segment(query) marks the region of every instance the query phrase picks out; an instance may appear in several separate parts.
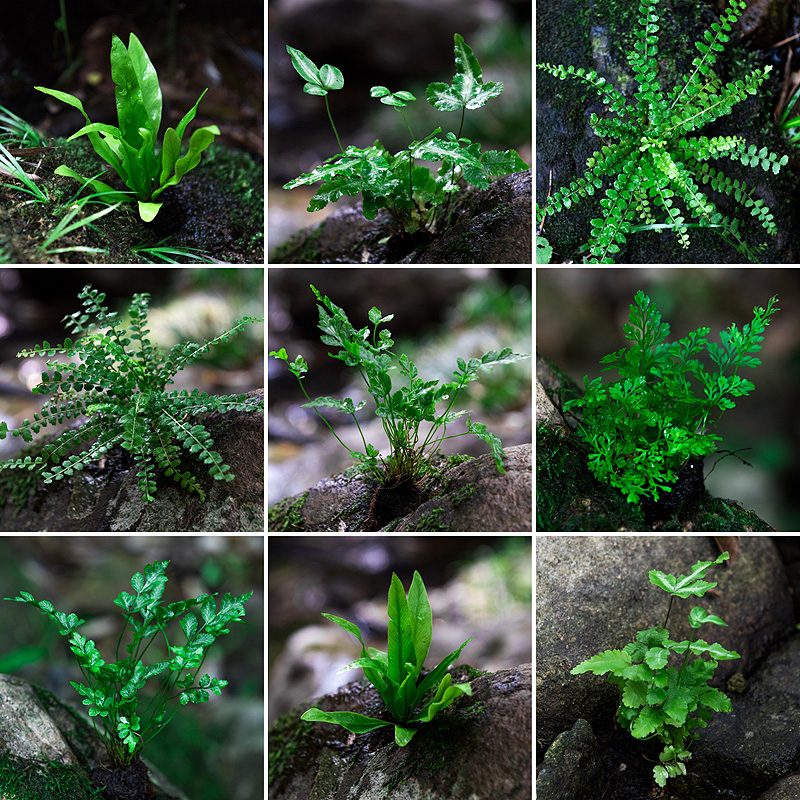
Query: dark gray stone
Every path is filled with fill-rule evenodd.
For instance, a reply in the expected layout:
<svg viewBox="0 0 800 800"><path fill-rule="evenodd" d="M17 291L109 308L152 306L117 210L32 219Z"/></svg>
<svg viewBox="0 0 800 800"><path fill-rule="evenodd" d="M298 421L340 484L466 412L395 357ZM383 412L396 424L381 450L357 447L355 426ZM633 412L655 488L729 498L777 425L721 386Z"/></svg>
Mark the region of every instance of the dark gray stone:
<svg viewBox="0 0 800 800"><path fill-rule="evenodd" d="M394 742L393 728L387 727L356 736L338 726L300 721L299 715L314 704L326 711L347 710L374 716L383 705L377 691L365 681L349 684L340 691L304 705L281 717L270 730L269 741L270 781L269 800L343 800L354 797L365 800L530 800L532 787L532 773L530 756L532 679L530 663L472 679L472 696L464 696L419 730L407 746L400 748ZM464 668L453 668L454 682L469 677Z"/></svg>
<svg viewBox="0 0 800 800"><path fill-rule="evenodd" d="M537 775L536 788L536 797L540 800L595 800L598 796L596 788L603 777L605 772L598 743L590 724L586 720L578 719L570 731L565 731L558 736L548 750Z"/></svg>

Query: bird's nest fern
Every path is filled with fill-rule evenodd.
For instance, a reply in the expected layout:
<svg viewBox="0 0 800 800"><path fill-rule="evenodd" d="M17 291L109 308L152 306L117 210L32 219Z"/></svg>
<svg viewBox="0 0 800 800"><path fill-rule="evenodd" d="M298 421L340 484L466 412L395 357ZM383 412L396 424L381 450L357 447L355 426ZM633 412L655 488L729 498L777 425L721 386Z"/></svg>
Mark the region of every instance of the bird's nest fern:
<svg viewBox="0 0 800 800"><path fill-rule="evenodd" d="M628 57L638 87L631 100L595 72L581 68L544 63L537 66L561 80L573 78L592 88L606 106L608 117L591 116L590 123L595 133L607 142L588 159L585 175L554 192L547 201L547 213L557 213L604 188L608 175L614 178L600 202L603 216L591 220L591 234L588 241L589 261L610 264L640 219L640 229L672 229L683 249L689 247L689 227L710 227L748 259L758 260L760 249L749 246L741 236L739 221L720 212L701 186L732 197L773 236L777 231L770 208L742 181L730 178L709 163L711 159L726 158L777 173L789 158L746 143L742 136L688 136L694 131L731 112L734 105L757 93L772 68L756 69L744 79L722 84L711 68L730 37L732 26L746 7L744 0L732 0L718 23L714 23L694 45L700 53L692 62L692 71L669 91L663 91L658 76L657 47L658 17L654 11L658 0L642 0L638 9L641 28L635 31L635 45ZM687 214L697 222L686 222Z"/></svg>

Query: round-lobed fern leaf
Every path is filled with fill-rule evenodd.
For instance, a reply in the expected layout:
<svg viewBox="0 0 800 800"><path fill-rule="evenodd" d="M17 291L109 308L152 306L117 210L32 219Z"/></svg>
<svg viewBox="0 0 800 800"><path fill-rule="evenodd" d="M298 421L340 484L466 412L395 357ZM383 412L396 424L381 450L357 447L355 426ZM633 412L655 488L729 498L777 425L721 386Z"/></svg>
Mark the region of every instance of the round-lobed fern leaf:
<svg viewBox="0 0 800 800"><path fill-rule="evenodd" d="M81 335L74 342L68 336L62 345L52 346L47 341L17 354L19 358L64 355L78 359L72 362L47 361L51 373L43 372L41 382L32 392L52 396L32 420L26 419L18 429L9 429L6 422L0 422L0 441L10 434L29 443L42 428L79 418L80 428L63 432L34 458L29 456L0 463L0 468L20 468L38 471L46 484L74 475L118 444L132 455L143 501L152 502L156 493L156 469L206 500L197 478L182 469L179 455L182 448L198 457L215 480L231 481L235 477L214 448L213 438L201 423L190 419L201 412L254 411L263 406L263 401L252 402L245 394L211 396L196 389L166 391L175 374L209 351L211 347L239 333L246 325L264 320L246 316L236 320L231 328L203 344L188 342L175 345L167 354L149 341L147 323L149 294L135 294L128 310L128 328L117 312L110 312L104 304L105 295L88 285L78 294L84 309L64 318L68 332ZM92 438L93 442L81 452L66 454Z"/></svg>
<svg viewBox="0 0 800 800"><path fill-rule="evenodd" d="M708 163L710 159L726 158L776 174L789 159L747 142L740 136L696 137L693 132L732 112L733 106L758 93L772 66L754 70L745 78L723 84L712 68L729 39L733 25L746 7L744 0L730 0L718 23L714 23L694 45L698 51L687 74L668 92L662 87L659 76L657 0L641 0L634 46L627 56L637 88L629 98L593 70L540 62L538 68L561 80L577 80L600 98L606 109L603 118L592 113L589 124L604 144L588 160L585 174L549 195L546 210L555 215L602 190L602 217L591 220L587 260L591 263L611 263L633 231L671 229L684 249L690 246L689 227L711 228L748 260L758 261L759 250L747 244L740 232L740 222L720 212L704 188L729 196L758 221L770 236L777 233L771 210L740 180L733 180Z"/></svg>

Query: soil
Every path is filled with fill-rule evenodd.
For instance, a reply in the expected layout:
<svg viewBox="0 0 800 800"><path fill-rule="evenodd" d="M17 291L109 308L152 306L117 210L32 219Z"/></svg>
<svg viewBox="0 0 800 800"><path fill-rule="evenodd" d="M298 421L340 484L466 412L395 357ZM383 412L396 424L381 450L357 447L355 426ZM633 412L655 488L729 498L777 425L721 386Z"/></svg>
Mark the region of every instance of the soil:
<svg viewBox="0 0 800 800"><path fill-rule="evenodd" d="M608 781L601 800L666 800L671 796L667 786L662 790L656 785L653 776L653 767L658 761L658 754L662 748L659 740L647 743L634 742L628 732L615 725L614 729L597 735L602 749L601 756L607 771ZM648 744L652 747L651 752L645 753L644 749Z"/></svg>
<svg viewBox="0 0 800 800"><path fill-rule="evenodd" d="M164 205L151 223L141 221L135 203L126 203L87 226L79 227L56 240L45 252L42 248L46 239L69 208L80 187L73 179L54 175L54 169L65 163L81 175L95 175L103 166L87 140L57 139L38 166L29 163L28 172L36 170L41 179L37 183L49 193L50 201L45 203L25 203L29 196L10 188L0 188L0 263L42 264L87 263L160 263L156 257L133 249L158 245L188 249L207 263L263 263L264 226L263 221L263 158L213 143L204 154L199 166L184 176L180 183L163 192ZM112 171L100 177L115 188L126 189L116 174ZM101 210L104 206L89 203L78 215L77 221ZM95 248L103 252L74 251L59 253L54 251L74 247ZM172 256L179 263L194 263L192 257Z"/></svg>
<svg viewBox="0 0 800 800"><path fill-rule="evenodd" d="M705 490L703 467L704 457L691 459L681 468L676 481L670 492L662 494L658 501L653 501L645 497L642 502L646 523L650 525L659 520L668 520L674 516L687 513L697 508L704 496Z"/></svg>
<svg viewBox="0 0 800 800"><path fill-rule="evenodd" d="M363 525L363 531L378 531L389 522L399 517L404 517L428 499L429 495L423 490L410 478L405 478L387 486L378 486L375 491L371 502L368 515Z"/></svg>
<svg viewBox="0 0 800 800"><path fill-rule="evenodd" d="M129 765L113 769L102 766L94 768L91 772L92 781L96 787L103 787L103 796L108 800L150 800L155 797L155 790L149 780L147 768L141 760L138 759Z"/></svg>

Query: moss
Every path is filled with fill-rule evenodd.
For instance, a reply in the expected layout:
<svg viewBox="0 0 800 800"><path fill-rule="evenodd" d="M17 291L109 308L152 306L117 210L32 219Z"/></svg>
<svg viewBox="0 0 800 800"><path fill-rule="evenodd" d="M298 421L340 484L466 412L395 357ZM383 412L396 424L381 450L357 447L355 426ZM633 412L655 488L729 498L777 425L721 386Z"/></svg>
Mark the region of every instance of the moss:
<svg viewBox="0 0 800 800"><path fill-rule="evenodd" d="M268 737L268 785L270 786L283 775L286 770L291 758L298 748L306 744L310 739L314 724L300 719L300 713L296 708L282 716L270 727Z"/></svg>
<svg viewBox="0 0 800 800"><path fill-rule="evenodd" d="M16 758L7 754L0 754L0 793L15 800L85 800L102 797L102 790L92 786L87 775L76 767L47 760L37 761Z"/></svg>
<svg viewBox="0 0 800 800"><path fill-rule="evenodd" d="M200 165L184 177L178 185L168 188L163 195L164 205L152 223L141 222L135 203L126 203L93 223L91 228L84 226L63 236L50 246L50 250L78 247L99 249L104 252L45 253L40 249L78 194L81 187L74 179L53 175L55 168L63 163L86 177L96 176L103 167L88 141L83 137L70 142L65 139L55 140L53 149L44 158L37 174L45 178L37 183L49 193L50 201L43 203L26 203L30 196L0 186L0 232L6 261L16 263L149 263L150 257L132 250L139 246L153 247L166 238L168 246L200 249L217 260L232 263L263 263L263 209L263 164L244 152L212 144L204 154ZM114 172L104 178L113 188L126 189ZM75 219L80 219L102 209L101 205L89 204ZM193 263L193 259L178 257L179 261Z"/></svg>
<svg viewBox="0 0 800 800"><path fill-rule="evenodd" d="M302 532L306 531L301 511L308 495L307 491L295 497L287 497L269 507L268 514L268 532Z"/></svg>
<svg viewBox="0 0 800 800"><path fill-rule="evenodd" d="M432 532L439 531L449 531L449 525L442 519L446 513L442 507L436 507L429 513L422 516L412 528L416 531Z"/></svg>

